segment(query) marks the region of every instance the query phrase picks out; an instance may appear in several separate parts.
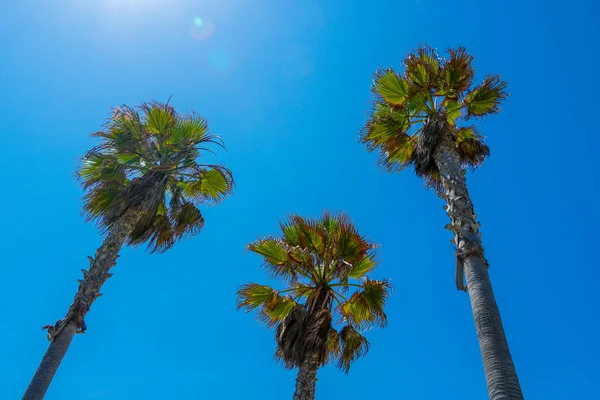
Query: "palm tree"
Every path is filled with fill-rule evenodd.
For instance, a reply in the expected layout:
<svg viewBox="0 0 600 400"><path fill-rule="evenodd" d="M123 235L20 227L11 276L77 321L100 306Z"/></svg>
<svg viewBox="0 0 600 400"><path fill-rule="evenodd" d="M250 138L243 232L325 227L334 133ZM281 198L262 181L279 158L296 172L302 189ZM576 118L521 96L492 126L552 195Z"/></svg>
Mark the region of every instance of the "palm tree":
<svg viewBox="0 0 600 400"><path fill-rule="evenodd" d="M168 104L152 102L133 108L125 106L115 110L102 131L92 134L100 139L100 143L85 155L78 173L84 189L84 212L88 219L97 222L106 235L94 258L89 257L89 270L83 270L83 279L79 281L79 288L65 317L52 326L46 325L50 345L23 398L29 400L42 399L68 348L73 336L86 330L84 318L95 299L99 297L102 284L112 275L109 271L115 264L121 247L125 244L136 246L147 242L150 252L163 252L172 247L179 239L199 233L205 223L197 204L208 205L218 203L231 193L233 184L232 175L228 169L219 165L199 164L197 158L208 149L204 146L212 144L223 146L221 139L209 132L207 122L196 113L180 115Z"/></svg>
<svg viewBox="0 0 600 400"><path fill-rule="evenodd" d="M385 326L387 319L383 309L391 287L387 281L369 279L366 275L376 267L375 256L376 246L361 237L347 216L343 214L324 213L321 219L308 219L295 215L280 224L281 232L280 237L269 237L252 242L247 248L263 257L265 268L273 278L282 278L286 286L281 290L254 283L243 285L237 293L238 309L242 308L248 311L258 308L259 319L269 327L276 327L277 356L288 369L298 367L294 400L314 400L317 368L335 360L339 369L348 373L351 363L368 352L369 344L361 331L374 325Z"/></svg>
<svg viewBox="0 0 600 400"><path fill-rule="evenodd" d="M453 232L456 249L456 283L458 290L468 290L483 360L490 399L523 399L522 392L509 349L488 274L488 263L484 256L479 227L466 184L465 169L479 167L489 155L489 149L475 125L464 125L469 121L497 113L501 102L507 97L506 84L499 76L488 76L477 86L473 87L474 70L472 65L473 57L462 48L448 49L449 58L441 59L432 47L423 46L404 59L404 73L396 73L393 68L376 71L372 90L375 100L370 118L361 131L360 138L369 151L379 150L379 164L388 171L394 172L412 166L417 175L423 178L428 186L434 188L447 203L445 208L451 222L446 227Z"/></svg>

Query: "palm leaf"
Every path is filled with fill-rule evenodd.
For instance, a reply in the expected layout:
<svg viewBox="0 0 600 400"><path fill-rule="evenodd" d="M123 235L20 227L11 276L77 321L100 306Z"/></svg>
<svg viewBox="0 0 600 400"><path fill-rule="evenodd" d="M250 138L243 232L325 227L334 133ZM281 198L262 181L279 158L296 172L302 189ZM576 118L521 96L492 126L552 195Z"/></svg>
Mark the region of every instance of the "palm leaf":
<svg viewBox="0 0 600 400"><path fill-rule="evenodd" d="M338 332L331 326L328 338L328 359L338 359L342 354L342 350L340 338Z"/></svg>
<svg viewBox="0 0 600 400"><path fill-rule="evenodd" d="M439 64L438 57L434 49L428 46L421 46L407 57L404 62L406 79L413 85L420 89L428 90L433 88L437 83L439 71Z"/></svg>
<svg viewBox="0 0 600 400"><path fill-rule="evenodd" d="M473 57L466 52L465 48L461 47L455 49L448 49L449 59L444 62L441 71L443 94L449 99L452 100L458 100L460 94L471 86L473 80L474 72L472 65Z"/></svg>
<svg viewBox="0 0 600 400"><path fill-rule="evenodd" d="M202 230L205 222L203 217L199 209L191 203L185 201L181 206L171 210L171 218L174 223L173 228L174 235L179 239L188 236L194 236Z"/></svg>
<svg viewBox="0 0 600 400"><path fill-rule="evenodd" d="M180 143L186 141L190 141L194 143L199 143L208 138L212 138L214 136L208 134L208 122L198 114L194 113L181 119L179 119L173 128L173 133L170 139L171 143Z"/></svg>
<svg viewBox="0 0 600 400"><path fill-rule="evenodd" d="M351 326L347 326L343 327L339 334L339 338L341 350L341 354L338 361L338 368L348 374L351 364L359 358L364 356L368 353L370 345L366 338Z"/></svg>
<svg viewBox="0 0 600 400"><path fill-rule="evenodd" d="M145 112L143 121L146 129L149 132L156 135L163 135L165 140L171 136L173 127L175 127L177 123L178 117L175 111L171 106L155 103L144 103L141 107Z"/></svg>
<svg viewBox="0 0 600 400"><path fill-rule="evenodd" d="M368 255L354 263L352 265L348 273L348 277L351 278L357 279L361 278L370 272L375 268L375 262Z"/></svg>
<svg viewBox="0 0 600 400"><path fill-rule="evenodd" d="M266 263L271 264L275 266L281 266L287 263L288 259L288 251L278 240L274 239L266 239L262 240L258 240L248 245L248 249L264 257Z"/></svg>
<svg viewBox="0 0 600 400"><path fill-rule="evenodd" d="M196 173L197 179L190 179L178 183L183 189L185 195L195 199L196 201L203 202L208 201L214 203L218 203L225 199L228 195L232 193L233 187L233 178L231 173L228 169L221 166L213 166L210 168L197 168Z"/></svg>
<svg viewBox="0 0 600 400"><path fill-rule="evenodd" d="M415 143L407 133L411 123L407 110L395 110L384 104L377 104L374 111L371 119L363 128L360 135L362 143L366 144L369 151L379 150L380 154L379 164L384 168L388 170L394 171L402 169L410 165L412 161L411 158L415 147Z"/></svg>
<svg viewBox="0 0 600 400"><path fill-rule="evenodd" d="M283 297L279 295L277 298L273 299L262 308L259 314L259 319L268 327L272 327L284 320L291 311L297 304L292 298L288 296Z"/></svg>
<svg viewBox="0 0 600 400"><path fill-rule="evenodd" d="M245 284L241 286L237 293L237 309L245 309L246 313L258 307L263 307L269 302L278 297L278 291L268 286L251 283L249 284Z"/></svg>
<svg viewBox="0 0 600 400"><path fill-rule="evenodd" d="M461 116L461 111L462 105L457 101L451 100L447 102L446 108L447 116L447 120L450 125L454 125L456 124L456 120Z"/></svg>
<svg viewBox="0 0 600 400"><path fill-rule="evenodd" d="M293 253L292 255L290 249L286 248L280 240L273 238L264 239L258 240L248 245L249 250L262 256L264 261L263 267L274 277L281 277L287 280L295 281L299 272L302 272L303 268L296 265Z"/></svg>
<svg viewBox="0 0 600 400"><path fill-rule="evenodd" d="M340 307L341 315L350 323L360 328L376 325L383 327L387 324L387 318L383 310L386 301L389 294L390 285L387 281L366 280L363 284L363 290L355 292L348 301L344 302Z"/></svg>
<svg viewBox="0 0 600 400"><path fill-rule="evenodd" d="M506 91L507 83L501 80L499 75L491 76L485 78L482 84L467 93L463 101L467 109L467 117L478 117L493 114L500 111L499 104L509 95Z"/></svg>
<svg viewBox="0 0 600 400"><path fill-rule="evenodd" d="M475 168L483 164L483 163L490 154L490 149L485 143L483 138L474 126L464 127L456 130L455 133L456 138L455 147L463 164L470 167Z"/></svg>
<svg viewBox="0 0 600 400"><path fill-rule="evenodd" d="M401 106L405 104L409 94L409 86L406 80L398 77L398 76L391 67L390 69L377 71L374 75L374 82L373 91L379 95L388 104L392 106Z"/></svg>

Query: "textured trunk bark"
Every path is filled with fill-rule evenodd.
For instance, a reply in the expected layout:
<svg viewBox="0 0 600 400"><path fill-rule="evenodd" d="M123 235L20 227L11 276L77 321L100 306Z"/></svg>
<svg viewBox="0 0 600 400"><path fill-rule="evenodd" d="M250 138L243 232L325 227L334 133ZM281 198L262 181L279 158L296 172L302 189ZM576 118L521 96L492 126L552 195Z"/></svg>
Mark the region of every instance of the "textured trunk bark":
<svg viewBox="0 0 600 400"><path fill-rule="evenodd" d="M498 307L495 300L487 269L488 265L484 256L479 228L467 188L465 172L461 167L458 155L451 145L449 137L445 134L441 139L434 154L434 159L439 170L444 191L443 196L447 202L446 210L451 221L448 228L454 232L457 251L457 287L468 291L483 361L490 400L523 400L523 395L507 342ZM467 287L463 288L463 269L466 274Z"/></svg>
<svg viewBox="0 0 600 400"><path fill-rule="evenodd" d="M143 216L143 212L138 209L131 209L115 222L102 244L97 250L95 258L89 257L90 265L89 271L82 270L84 277L80 282L79 289L65 318L57 323L55 328L50 328L48 336L51 343L22 399L27 400L42 400L68 348L75 333L84 333L85 327L84 318L95 299L101 295L100 290L103 283L112 275L108 272L115 264L120 250L125 241L139 219Z"/></svg>
<svg viewBox="0 0 600 400"><path fill-rule="evenodd" d="M315 396L316 383L317 379L316 377L319 366L319 355L315 353L313 354L308 354L300 367L297 375L296 384L296 389L292 400L314 400Z"/></svg>

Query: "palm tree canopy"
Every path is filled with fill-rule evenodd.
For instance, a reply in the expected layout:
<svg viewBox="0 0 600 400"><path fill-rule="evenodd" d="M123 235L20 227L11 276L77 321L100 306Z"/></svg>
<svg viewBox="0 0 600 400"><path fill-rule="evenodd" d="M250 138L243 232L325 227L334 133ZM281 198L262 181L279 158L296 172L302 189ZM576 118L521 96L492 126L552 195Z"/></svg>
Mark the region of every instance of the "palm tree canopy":
<svg viewBox="0 0 600 400"><path fill-rule="evenodd" d="M197 234L205 223L197 204L217 204L232 192L233 180L231 172L225 166L198 163L198 157L208 150L207 145L223 146L221 139L210 133L206 120L195 113L179 115L171 105L155 102L148 102L135 107L125 106L115 109L102 130L93 134L102 141L85 155L77 174L85 191L84 200L84 212L88 219L93 220L106 230L128 209L141 206L145 213L128 240L128 244L137 245L147 242L150 250L161 252L171 248L177 240L185 236Z"/></svg>
<svg viewBox="0 0 600 400"><path fill-rule="evenodd" d="M362 237L345 214L335 214L327 212L319 219L309 219L294 215L280 224L281 232L279 236L260 239L250 244L247 248L263 257L265 270L273 277L281 278L286 286L281 290L254 283L243 285L238 292L238 307L248 311L258 309L259 319L269 327L276 327L277 349L276 356L280 358L288 368L300 367L305 355L311 352L319 354L322 366L330 361L336 361L339 368L347 373L352 362L367 353L370 344L362 334L362 330L376 325L383 327L388 322L383 309L391 288L387 280L370 280L367 276L376 266L375 256L377 246Z"/></svg>
<svg viewBox="0 0 600 400"><path fill-rule="evenodd" d="M483 117L499 112L499 105L507 97L506 84L499 76L486 76L478 86L473 87L474 71L472 64L474 59L464 48L448 49L448 58L441 58L434 49L428 46L422 46L407 57L404 61L403 73L398 73L392 68L378 70L374 75L372 90L375 99L374 106L369 119L360 132L360 139L369 151L379 150L380 156L379 164L387 170L394 172L410 166L432 186L437 187L439 183L439 172L432 159L433 145L424 138L429 122L440 118L444 123L441 127L451 135L452 142L464 167L476 167L482 164L489 154L489 149L475 125L466 124L469 120Z"/></svg>

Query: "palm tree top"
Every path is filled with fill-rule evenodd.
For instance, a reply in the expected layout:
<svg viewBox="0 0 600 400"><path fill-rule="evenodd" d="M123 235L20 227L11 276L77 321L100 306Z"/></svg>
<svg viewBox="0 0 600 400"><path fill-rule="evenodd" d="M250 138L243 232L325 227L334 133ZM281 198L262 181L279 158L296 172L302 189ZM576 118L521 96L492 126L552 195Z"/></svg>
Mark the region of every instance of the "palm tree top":
<svg viewBox="0 0 600 400"><path fill-rule="evenodd" d="M257 240L249 245L249 249L263 257L263 266L272 277L282 278L285 287L281 290L255 283L243 285L238 292L238 307L248 311L259 309L259 319L269 327L277 327L277 355L288 368L299 367L307 351L316 351L320 356L321 365L336 359L339 368L348 372L351 363L368 351L369 343L362 334L363 330L377 325L383 327L388 323L383 309L391 288L388 281L368 279L367 275L376 267L376 245L368 241L357 232L347 215L327 212L319 219L304 218L294 214L280 224L281 235Z"/></svg>
<svg viewBox="0 0 600 400"><path fill-rule="evenodd" d="M439 173L426 151L419 151L419 139L430 122L443 122L443 128L451 134L452 142L464 167L476 167L481 165L489 154L489 150L476 126L467 124L470 120L485 117L499 112L499 105L507 97L506 84L498 75L486 76L478 86L473 87L474 69L472 64L474 59L463 47L448 50L448 58L441 58L435 49L429 46L421 46L405 59L402 73L398 73L392 68L378 70L374 75L372 89L374 105L369 119L360 132L360 139L369 151L378 150L380 155L379 164L388 171L395 172L410 166L433 187L439 184Z"/></svg>
<svg viewBox="0 0 600 400"><path fill-rule="evenodd" d="M204 152L212 152L207 146L214 145L224 148L222 140L209 131L207 121L196 113L180 114L170 105L157 102L147 102L135 107L123 106L115 109L101 131L91 134L101 141L84 156L77 174L84 189L84 214L106 230L130 208L139 207L146 213L128 240L128 244L137 245L147 242L150 250L161 252L173 246L176 241L187 235L196 235L204 225L204 220L197 205L210 205L219 203L232 192L233 180L231 172L223 165L199 163L198 159Z"/></svg>

